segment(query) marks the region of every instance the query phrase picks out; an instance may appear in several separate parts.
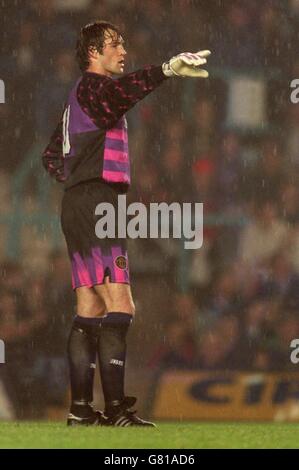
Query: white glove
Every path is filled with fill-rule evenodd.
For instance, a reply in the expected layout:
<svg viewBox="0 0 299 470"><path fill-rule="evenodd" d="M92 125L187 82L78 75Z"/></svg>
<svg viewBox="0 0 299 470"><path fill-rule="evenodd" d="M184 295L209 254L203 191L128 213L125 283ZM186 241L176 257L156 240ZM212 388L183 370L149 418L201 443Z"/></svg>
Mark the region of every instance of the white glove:
<svg viewBox="0 0 299 470"><path fill-rule="evenodd" d="M209 76L209 72L199 67L207 62L206 58L212 53L208 50L204 50L196 53L185 52L172 57L169 61L162 64L162 69L164 74L168 77L174 76L191 77L197 77L206 78Z"/></svg>

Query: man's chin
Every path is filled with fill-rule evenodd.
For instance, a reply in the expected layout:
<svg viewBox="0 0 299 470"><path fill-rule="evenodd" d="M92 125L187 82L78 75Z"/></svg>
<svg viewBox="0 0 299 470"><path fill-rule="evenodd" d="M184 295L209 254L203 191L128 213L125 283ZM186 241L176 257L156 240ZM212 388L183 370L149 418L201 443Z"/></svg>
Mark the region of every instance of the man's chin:
<svg viewBox="0 0 299 470"><path fill-rule="evenodd" d="M113 75L122 75L124 72L124 67L118 67L114 69L109 72Z"/></svg>

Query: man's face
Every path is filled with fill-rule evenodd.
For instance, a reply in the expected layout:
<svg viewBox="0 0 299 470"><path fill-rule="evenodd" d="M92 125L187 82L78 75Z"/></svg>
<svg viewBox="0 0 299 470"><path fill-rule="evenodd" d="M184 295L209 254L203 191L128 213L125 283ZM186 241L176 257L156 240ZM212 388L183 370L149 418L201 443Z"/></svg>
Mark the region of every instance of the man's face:
<svg viewBox="0 0 299 470"><path fill-rule="evenodd" d="M124 73L124 67L126 51L124 48L124 41L122 37L117 35L117 33L109 29L105 34L105 39L102 52L99 56L99 60L103 68L107 73L107 75L120 74Z"/></svg>

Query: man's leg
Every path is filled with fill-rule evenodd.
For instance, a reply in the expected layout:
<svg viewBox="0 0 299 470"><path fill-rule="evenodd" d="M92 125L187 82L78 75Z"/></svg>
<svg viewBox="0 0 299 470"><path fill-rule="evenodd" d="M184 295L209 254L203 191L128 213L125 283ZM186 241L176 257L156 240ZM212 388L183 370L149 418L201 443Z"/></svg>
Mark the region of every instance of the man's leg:
<svg viewBox="0 0 299 470"><path fill-rule="evenodd" d="M74 320L68 343L68 354L71 384L71 389L72 401L68 424L91 424L98 419L93 410L91 404L93 400L93 386L96 361L97 344L100 320L101 316L105 314L105 305L96 293L93 288L83 287L76 288L77 306L77 315Z"/></svg>
<svg viewBox="0 0 299 470"><path fill-rule="evenodd" d="M137 400L133 397L125 397L124 384L125 380L126 346L126 338L128 330L135 312L135 307L132 297L130 285L122 283L115 283L109 282L109 278L105 278L106 282L102 285L93 286L95 290L106 305L107 313L101 322L98 344L98 353L101 378L105 402L105 414L107 418L106 425L122 426L139 425L153 426L153 424L140 419L128 410Z"/></svg>
<svg viewBox="0 0 299 470"><path fill-rule="evenodd" d="M128 330L135 312L130 286L131 285L106 282L104 285L95 286L95 290L106 305L107 313L101 322L101 325L98 344L98 353L100 368L101 379L105 401L105 410L108 411L110 407L121 402L124 398L124 384L126 353L126 338Z"/></svg>

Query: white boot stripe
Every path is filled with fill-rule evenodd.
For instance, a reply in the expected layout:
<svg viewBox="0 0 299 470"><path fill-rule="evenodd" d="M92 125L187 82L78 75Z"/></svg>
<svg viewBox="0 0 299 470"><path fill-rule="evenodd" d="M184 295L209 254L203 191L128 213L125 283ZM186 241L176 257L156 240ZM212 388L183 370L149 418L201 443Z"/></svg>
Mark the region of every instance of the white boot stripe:
<svg viewBox="0 0 299 470"><path fill-rule="evenodd" d="M121 417L116 421L115 425L118 426L122 426L122 422L127 419L123 416Z"/></svg>
<svg viewBox="0 0 299 470"><path fill-rule="evenodd" d="M86 418L81 418L74 415L70 413L68 416L68 419L73 419L79 421L83 421L84 419L88 419Z"/></svg>

